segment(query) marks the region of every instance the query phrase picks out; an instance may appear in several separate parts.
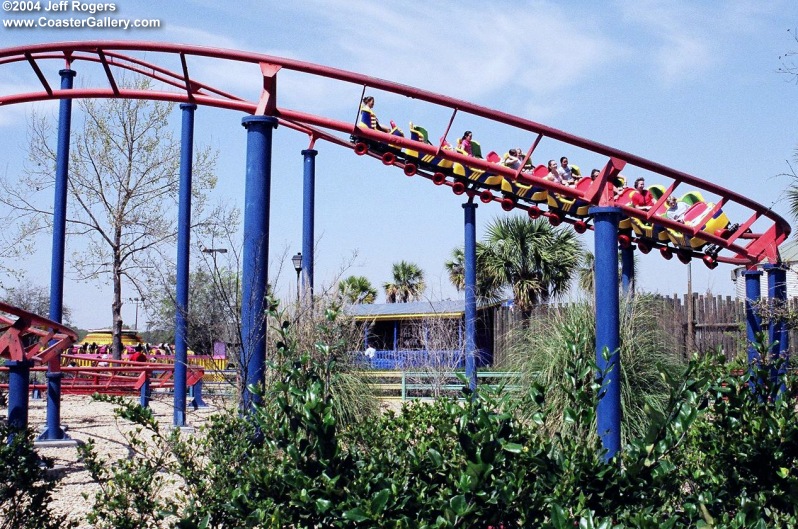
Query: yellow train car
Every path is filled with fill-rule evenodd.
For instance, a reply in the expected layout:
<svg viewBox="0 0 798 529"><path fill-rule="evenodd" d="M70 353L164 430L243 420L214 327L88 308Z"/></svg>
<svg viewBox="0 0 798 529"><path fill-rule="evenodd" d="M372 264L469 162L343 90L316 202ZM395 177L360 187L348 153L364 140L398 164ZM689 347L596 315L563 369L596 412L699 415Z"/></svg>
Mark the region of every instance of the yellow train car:
<svg viewBox="0 0 798 529"><path fill-rule="evenodd" d="M729 224L729 219L722 209L716 211L713 215L709 216L716 205L712 203L702 202L695 202L685 214L684 219L684 223L689 226L693 227L701 225L701 231L713 234L720 230L725 229ZM690 249L697 250L705 245L707 242L699 237L692 237L671 229L666 229L667 235L674 246Z"/></svg>

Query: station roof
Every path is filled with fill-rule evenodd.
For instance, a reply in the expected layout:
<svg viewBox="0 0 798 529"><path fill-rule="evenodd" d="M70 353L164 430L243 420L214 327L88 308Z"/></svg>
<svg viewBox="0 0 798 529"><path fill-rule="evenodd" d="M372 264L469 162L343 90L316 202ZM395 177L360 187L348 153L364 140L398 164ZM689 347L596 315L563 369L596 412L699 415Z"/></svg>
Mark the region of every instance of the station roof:
<svg viewBox="0 0 798 529"><path fill-rule="evenodd" d="M444 300L442 301L424 301L401 303L363 304L356 304L346 308L346 313L359 321L370 320L397 320L431 318L458 318L464 315L465 304L464 300ZM487 308L495 304L478 304L478 310Z"/></svg>

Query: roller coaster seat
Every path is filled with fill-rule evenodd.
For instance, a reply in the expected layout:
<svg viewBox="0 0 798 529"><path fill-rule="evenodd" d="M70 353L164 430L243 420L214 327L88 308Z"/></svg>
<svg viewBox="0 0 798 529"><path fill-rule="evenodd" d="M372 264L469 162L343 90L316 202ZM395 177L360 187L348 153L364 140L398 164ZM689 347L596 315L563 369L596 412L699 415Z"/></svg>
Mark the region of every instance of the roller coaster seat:
<svg viewBox="0 0 798 529"><path fill-rule="evenodd" d="M631 218L631 226L633 230L638 237L642 237L653 240L664 242L669 240L667 232L661 226L635 218ZM654 216L665 217L667 210L667 205L663 202L654 212Z"/></svg>
<svg viewBox="0 0 798 529"><path fill-rule="evenodd" d="M481 151L481 145L476 141L472 139L471 142L471 148L473 156L477 158L483 158Z"/></svg>
<svg viewBox="0 0 798 529"><path fill-rule="evenodd" d="M652 197L655 201L659 200L665 192L665 186L658 184L654 184L648 187L649 194L651 192Z"/></svg>
<svg viewBox="0 0 798 529"><path fill-rule="evenodd" d="M707 218L715 205L714 203L698 202L691 206L684 216L684 223L689 226L693 226L701 225L701 231L714 234L718 230L726 228L729 224L729 220L727 216L722 210L718 210L712 217ZM698 237L693 237L668 228L667 233L669 238L674 245L693 249L699 249L705 245L706 241Z"/></svg>
<svg viewBox="0 0 798 529"><path fill-rule="evenodd" d="M506 194L515 196L536 203L547 202L548 194L547 190L533 184L529 185L517 181L513 182L503 179L501 183L501 190Z"/></svg>
<svg viewBox="0 0 798 529"><path fill-rule="evenodd" d="M617 205L627 206L631 206L632 202L632 197L636 192L634 188L624 187L614 200Z"/></svg>
<svg viewBox="0 0 798 529"><path fill-rule="evenodd" d="M414 124L410 121L409 127L412 140L417 141L421 141L427 144L432 144L429 140L429 134L425 128Z"/></svg>
<svg viewBox="0 0 798 529"><path fill-rule="evenodd" d="M368 129L377 130L377 118L375 113L368 107L364 105L361 105L357 125L358 128L363 128Z"/></svg>
<svg viewBox="0 0 798 529"><path fill-rule="evenodd" d="M454 163L450 160L429 154L423 154L418 151L411 148L406 148L401 151L408 157L417 159L421 165L436 171L441 170L451 169ZM422 127L415 125L411 122L409 131L410 131L410 140L422 142L426 144L431 145L428 139L428 132ZM445 144L442 149L450 149L449 144Z"/></svg>
<svg viewBox="0 0 798 529"><path fill-rule="evenodd" d="M696 204L705 202L703 196L699 191L693 190L694 191L689 191L684 194L678 201L684 202L691 206Z"/></svg>

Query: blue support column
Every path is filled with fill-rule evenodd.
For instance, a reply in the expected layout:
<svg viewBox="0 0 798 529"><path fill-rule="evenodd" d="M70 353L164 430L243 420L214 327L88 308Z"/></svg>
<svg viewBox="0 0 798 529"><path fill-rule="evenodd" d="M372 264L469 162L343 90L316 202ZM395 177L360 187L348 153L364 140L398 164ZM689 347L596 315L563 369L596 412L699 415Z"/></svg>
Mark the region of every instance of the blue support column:
<svg viewBox="0 0 798 529"><path fill-rule="evenodd" d="M63 310L63 295L67 198L68 192L68 168L70 141L72 99L60 99L57 144L55 186L50 292L49 319L62 324ZM39 438L43 440L57 440L68 439L60 425L61 380L60 353L49 362L47 376L47 409L46 428ZM58 71L61 78L61 89L68 90L73 88L73 80L77 73L69 68Z"/></svg>
<svg viewBox="0 0 798 529"><path fill-rule="evenodd" d="M471 391L476 390L477 381L476 366L476 328L477 312L476 289L476 211L477 205L472 200L462 206L464 210L464 283L465 305L464 311L465 323L465 367L466 375Z"/></svg>
<svg viewBox="0 0 798 529"><path fill-rule="evenodd" d="M313 299L314 277L314 239L315 189L315 158L318 153L315 149L308 149L300 152L304 157L303 216L302 259L302 287L303 297L312 305Z"/></svg>
<svg viewBox="0 0 798 529"><path fill-rule="evenodd" d="M28 394L30 369L33 364L32 361L8 361L4 364L9 368L8 381L9 385L8 392L8 425L13 429L22 430L27 428L28 424L29 398Z"/></svg>
<svg viewBox="0 0 798 529"><path fill-rule="evenodd" d="M187 332L187 316L189 307L190 243L191 213L191 199L193 168L193 140L195 104L181 104L182 119L179 196L176 280L175 350L173 426L178 427L186 426L186 384L187 378L188 348L186 340Z"/></svg>
<svg viewBox="0 0 798 529"><path fill-rule="evenodd" d="M606 451L604 458L608 461L620 451L621 443L621 382L619 314L618 253L618 225L620 218L620 209L615 207L592 207L589 212L594 218L595 240L595 299L596 321L596 359L598 367L605 375L599 401L597 407L597 418L598 434Z"/></svg>
<svg viewBox="0 0 798 529"><path fill-rule="evenodd" d="M269 211L273 130L278 124L277 119L269 116L249 116L242 119L242 124L247 130L246 176L245 193L242 303L242 348L240 354L240 364L245 370L243 377L245 385L242 396L242 408L247 412L261 400L249 388L263 385L265 374L268 279Z"/></svg>
<svg viewBox="0 0 798 529"><path fill-rule="evenodd" d="M623 295L628 299L634 296L635 284L634 250L631 246L626 248L621 249L622 289Z"/></svg>
<svg viewBox="0 0 798 529"><path fill-rule="evenodd" d="M786 362L788 333L784 321L780 319L770 321L769 328L770 356L772 361L783 359L784 363L779 366L778 370L772 369L771 374L772 382L775 384L780 376L785 375L787 367ZM785 306L787 298L786 279L786 270L780 265L765 265L764 268L766 270L768 279L768 296L772 306L781 308ZM787 388L782 384L780 392Z"/></svg>
<svg viewBox="0 0 798 529"><path fill-rule="evenodd" d="M763 273L758 270L748 270L742 274L745 278L745 286L746 298L745 303L746 325L746 335L748 343L748 362L752 370L754 365L758 363L759 359L759 355L753 344L756 340L756 334L760 332L761 328L761 319L755 307L760 298L760 279Z"/></svg>

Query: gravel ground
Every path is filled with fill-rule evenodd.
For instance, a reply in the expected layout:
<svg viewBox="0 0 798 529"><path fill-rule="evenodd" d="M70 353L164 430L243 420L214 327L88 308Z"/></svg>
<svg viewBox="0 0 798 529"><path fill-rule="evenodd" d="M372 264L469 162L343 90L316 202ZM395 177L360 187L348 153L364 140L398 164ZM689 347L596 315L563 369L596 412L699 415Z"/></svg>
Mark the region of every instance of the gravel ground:
<svg viewBox="0 0 798 529"><path fill-rule="evenodd" d="M71 438L85 442L93 438L100 455L109 458L127 458L129 453L124 433L132 428L128 422L114 417L114 404L93 401L90 396L64 396L62 403L61 420ZM63 478L53 494L53 510L68 514L71 519L77 520L81 529L91 529L85 517L90 510L97 487L80 461L75 446L65 447L37 447L37 452L54 460L55 464L63 470ZM156 417L163 426L168 427L173 423L172 395L155 396L151 403L151 407ZM209 407L196 410L189 408L186 423L193 427L200 427L209 416L227 404L224 400L215 401L203 396ZM46 422L46 399L31 399L29 424L35 429L41 428ZM83 497L84 493L88 494L88 500Z"/></svg>

